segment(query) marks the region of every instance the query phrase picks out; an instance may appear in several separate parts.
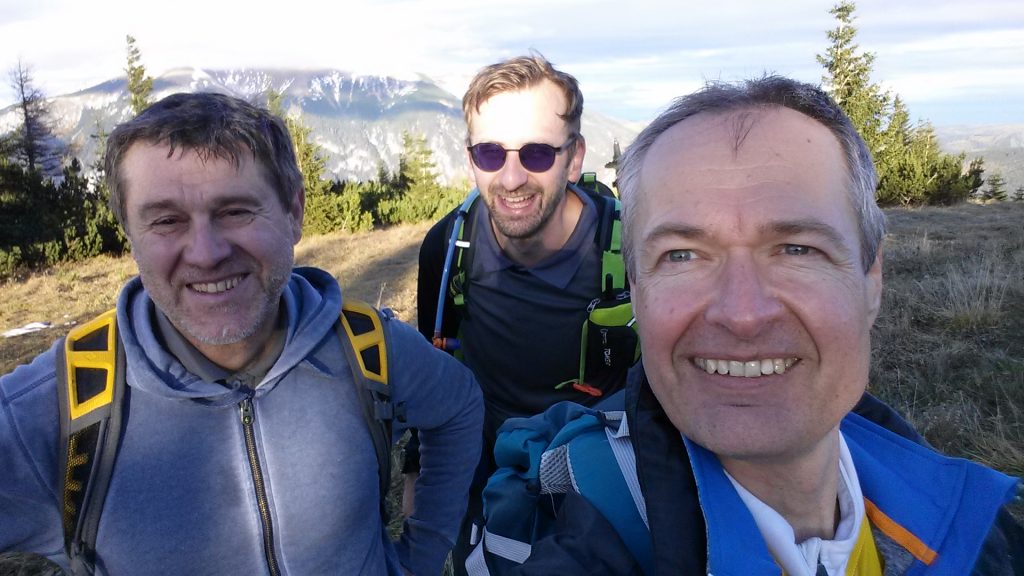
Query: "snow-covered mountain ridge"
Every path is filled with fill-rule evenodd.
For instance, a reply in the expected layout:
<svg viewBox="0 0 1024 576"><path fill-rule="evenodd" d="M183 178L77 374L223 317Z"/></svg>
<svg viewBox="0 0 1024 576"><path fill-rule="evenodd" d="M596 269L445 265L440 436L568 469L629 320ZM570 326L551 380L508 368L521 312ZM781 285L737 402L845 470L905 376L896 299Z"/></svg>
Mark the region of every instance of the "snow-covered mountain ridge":
<svg viewBox="0 0 1024 576"><path fill-rule="evenodd" d="M273 89L283 94L283 106L288 114L299 115L327 156L327 170L339 179L367 180L376 176L380 161L393 171L397 167L404 131L425 135L442 181L453 184L469 177L465 154L465 131L460 98L446 91L425 75L404 79L383 76L357 75L337 70L255 69L211 70L177 67L155 78L151 98L155 100L176 92L213 91L231 94L254 102L265 103L266 90ZM95 134L108 130L131 114L125 77L120 77L74 93L49 98L55 135L70 145L73 153L88 167L97 153ZM614 140L625 146L637 133L636 127L589 110L584 114L582 130L587 142L585 170L597 172L603 181L611 182L615 174L604 166L611 160ZM21 122L17 109L12 106L0 111L0 134L14 129Z"/></svg>

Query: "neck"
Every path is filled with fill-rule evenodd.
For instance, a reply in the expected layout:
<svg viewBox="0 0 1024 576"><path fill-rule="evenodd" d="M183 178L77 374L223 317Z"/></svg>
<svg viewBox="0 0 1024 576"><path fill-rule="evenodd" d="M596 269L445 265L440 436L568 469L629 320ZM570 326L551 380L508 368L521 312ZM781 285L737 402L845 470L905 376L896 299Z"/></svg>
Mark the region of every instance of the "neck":
<svg viewBox="0 0 1024 576"><path fill-rule="evenodd" d="M780 514L794 529L796 544L813 537L833 540L840 515L838 503L839 463L839 440L837 427L809 452L795 456L769 460L753 460L720 458L723 466L736 481L763 502Z"/></svg>
<svg viewBox="0 0 1024 576"><path fill-rule="evenodd" d="M574 192L566 190L563 200L542 228L530 236L522 238L511 238L495 233L499 246L506 255L516 263L527 267L537 264L561 249L568 241L578 222L583 210L583 202Z"/></svg>

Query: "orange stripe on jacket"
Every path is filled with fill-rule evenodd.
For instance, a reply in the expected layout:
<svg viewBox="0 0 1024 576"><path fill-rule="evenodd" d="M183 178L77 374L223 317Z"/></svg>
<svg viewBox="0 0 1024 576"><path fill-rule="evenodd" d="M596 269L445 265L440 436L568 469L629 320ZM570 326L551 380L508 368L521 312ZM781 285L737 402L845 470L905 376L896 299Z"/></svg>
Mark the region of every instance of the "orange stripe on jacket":
<svg viewBox="0 0 1024 576"><path fill-rule="evenodd" d="M865 497L865 505L867 517L871 523L889 537L904 547L917 559L927 565L932 565L938 554L905 528L894 521L869 500Z"/></svg>

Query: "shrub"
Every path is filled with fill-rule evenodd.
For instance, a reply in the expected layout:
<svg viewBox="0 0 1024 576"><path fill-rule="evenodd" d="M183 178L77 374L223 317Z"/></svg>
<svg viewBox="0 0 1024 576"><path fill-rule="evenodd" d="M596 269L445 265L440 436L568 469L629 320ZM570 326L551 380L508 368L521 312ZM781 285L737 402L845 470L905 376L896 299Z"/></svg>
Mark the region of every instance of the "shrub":
<svg viewBox="0 0 1024 576"><path fill-rule="evenodd" d="M357 189L347 189L343 192L313 195L307 199L303 227L304 232L311 234L324 234L337 231L358 232L371 230L373 226L372 214L361 210L361 198Z"/></svg>

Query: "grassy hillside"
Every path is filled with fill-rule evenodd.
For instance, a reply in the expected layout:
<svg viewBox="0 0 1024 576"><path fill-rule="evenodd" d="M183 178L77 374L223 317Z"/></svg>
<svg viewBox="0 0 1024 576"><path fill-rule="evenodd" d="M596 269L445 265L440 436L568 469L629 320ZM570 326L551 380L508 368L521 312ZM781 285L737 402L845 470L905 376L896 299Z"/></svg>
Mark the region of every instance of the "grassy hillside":
<svg viewBox="0 0 1024 576"><path fill-rule="evenodd" d="M1005 203L1000 205L889 211L890 234L885 243L885 288L883 309L873 334L875 353L869 388L905 414L939 450L972 458L1017 475L1024 474L1024 203ZM0 331L39 321L50 322L51 328L23 336L0 340L0 371L7 372L41 352L69 328L65 324L81 321L113 305L119 285L135 273L131 258L101 259L57 268L0 286ZM402 319L415 322L415 265L419 241L430 225L426 223L355 235L330 235L303 240L298 247L298 263L322 267L339 277L348 294L394 308Z"/></svg>

